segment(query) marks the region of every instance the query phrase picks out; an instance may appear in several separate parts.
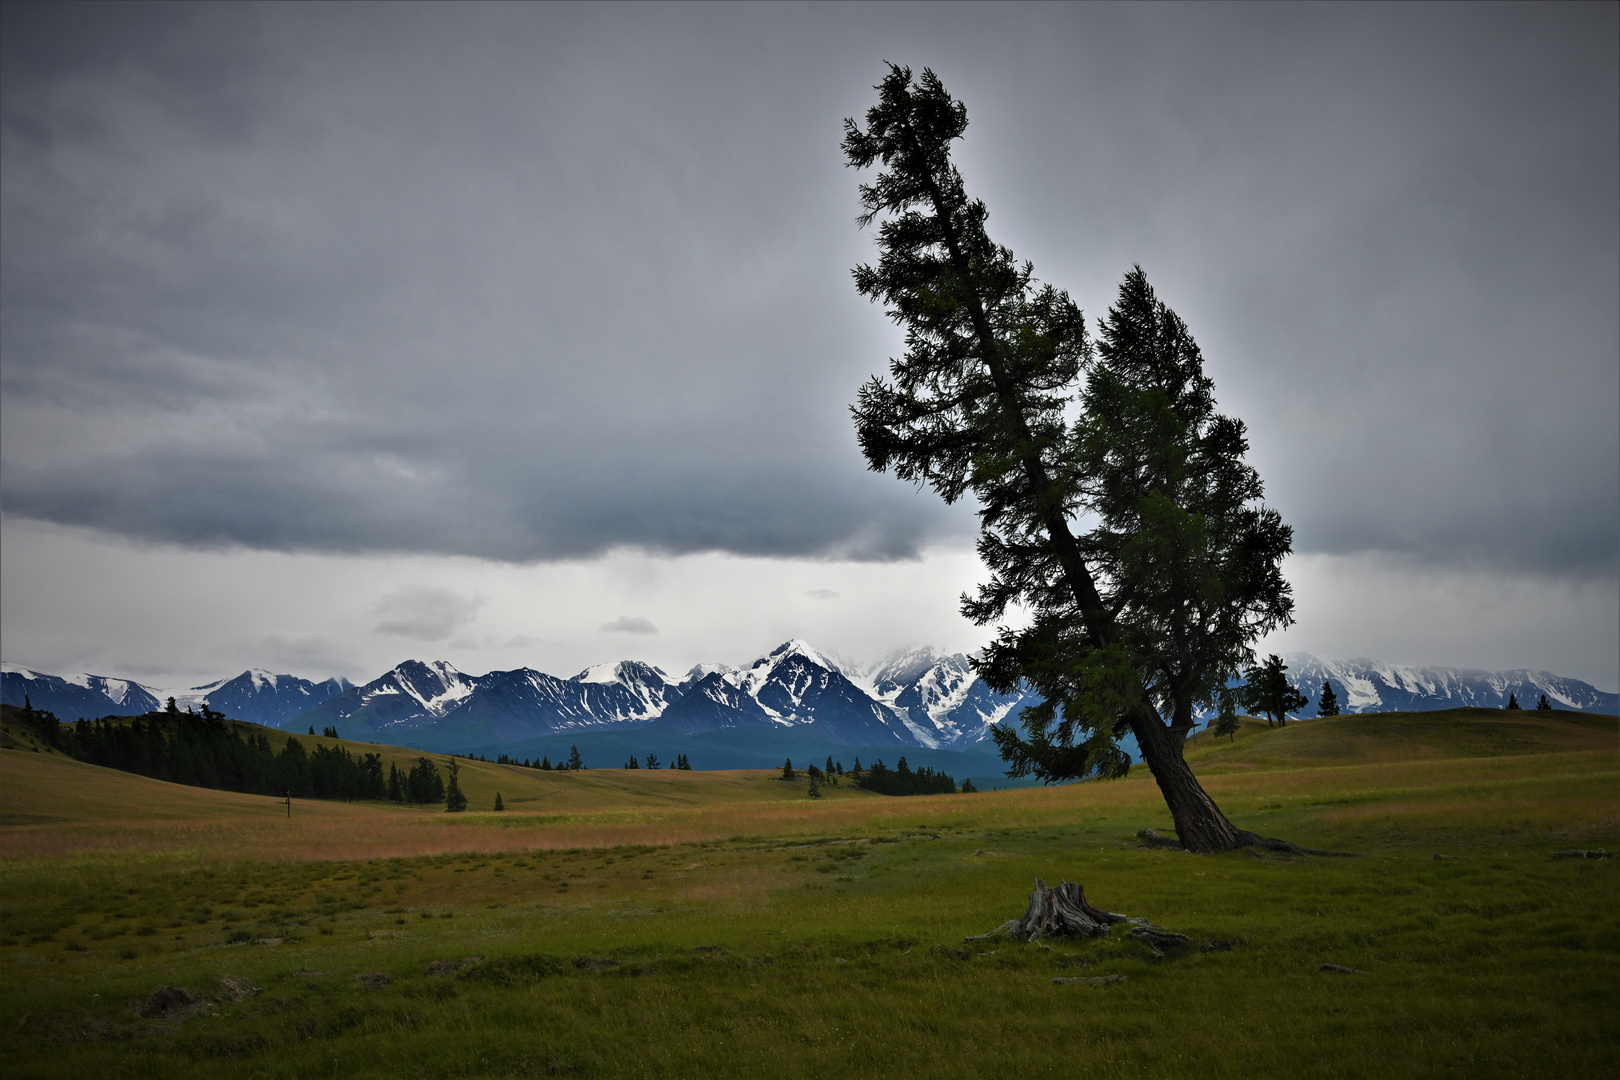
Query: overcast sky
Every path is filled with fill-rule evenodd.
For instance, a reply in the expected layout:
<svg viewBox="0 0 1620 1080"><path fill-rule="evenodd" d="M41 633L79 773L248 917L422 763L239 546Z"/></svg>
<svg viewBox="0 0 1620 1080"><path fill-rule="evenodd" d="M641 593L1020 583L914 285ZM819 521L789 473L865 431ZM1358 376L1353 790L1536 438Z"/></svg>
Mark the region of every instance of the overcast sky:
<svg viewBox="0 0 1620 1080"><path fill-rule="evenodd" d="M0 44L0 590L6 661L179 685L256 667L365 681L405 657L448 659L472 673L527 664L563 675L608 658L745 662L791 635L857 657L915 641L972 649L989 635L956 615L956 595L978 581L971 512L864 468L847 412L857 386L903 347L896 329L854 292L848 269L874 254L839 147L841 122L872 105L885 60L935 68L971 116L956 158L996 237L1098 315L1135 262L1200 340L1222 409L1246 420L1269 500L1296 529L1298 624L1265 645L1415 663L1541 668L1620 686L1620 6L1584 5L724 5L5 5Z"/></svg>

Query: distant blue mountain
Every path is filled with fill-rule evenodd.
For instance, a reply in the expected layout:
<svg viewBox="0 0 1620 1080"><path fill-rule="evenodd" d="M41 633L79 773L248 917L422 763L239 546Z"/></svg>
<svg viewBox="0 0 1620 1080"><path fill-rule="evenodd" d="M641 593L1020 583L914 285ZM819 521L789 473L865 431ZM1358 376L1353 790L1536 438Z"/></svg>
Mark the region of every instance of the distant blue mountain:
<svg viewBox="0 0 1620 1080"><path fill-rule="evenodd" d="M163 708L168 698L174 697L180 709L196 708L204 704L234 718L275 728L353 685L343 678L316 683L288 675L278 675L255 668L232 678L192 688L157 688L126 680L93 675L59 677L8 664L0 672L0 701L21 706L27 701L36 708L54 713L61 720L137 715Z"/></svg>

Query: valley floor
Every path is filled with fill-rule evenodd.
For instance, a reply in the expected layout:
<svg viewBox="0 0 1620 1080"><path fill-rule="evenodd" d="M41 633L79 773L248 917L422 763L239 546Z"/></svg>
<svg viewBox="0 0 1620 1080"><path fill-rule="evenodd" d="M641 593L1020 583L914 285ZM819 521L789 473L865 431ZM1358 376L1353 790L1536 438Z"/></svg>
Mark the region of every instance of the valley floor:
<svg viewBox="0 0 1620 1080"><path fill-rule="evenodd" d="M0 1038L12 1076L383 1077L887 1075L1286 1076L1615 1076L1620 879L1614 859L1552 858L1550 851L1620 847L1620 728L1613 718L1466 711L1344 718L1274 730L1250 723L1234 742L1195 741L1188 755L1223 808L1242 826L1311 846L1361 851L1359 859L1198 856L1137 846L1137 829L1170 827L1152 778L966 795L890 799L837 787L819 801L771 774L606 770L560 775L469 762L462 776L475 807L502 793L508 812L454 815L375 804L292 802L189 789L83 765L21 745L0 752ZM1092 902L1188 935L1191 946L1162 955L1118 929L1108 939L1042 944L963 940L1020 914L1034 879L1082 881ZM1057 984L1052 979L1115 976L1118 982Z"/></svg>

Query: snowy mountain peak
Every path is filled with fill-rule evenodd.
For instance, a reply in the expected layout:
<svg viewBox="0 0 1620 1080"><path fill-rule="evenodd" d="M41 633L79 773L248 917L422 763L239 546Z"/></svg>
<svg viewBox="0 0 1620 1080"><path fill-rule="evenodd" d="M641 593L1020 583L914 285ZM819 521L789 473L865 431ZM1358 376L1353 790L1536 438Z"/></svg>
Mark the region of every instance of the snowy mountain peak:
<svg viewBox="0 0 1620 1080"><path fill-rule="evenodd" d="M892 702L903 689L912 685L942 660L933 648L923 645L912 645L889 654L872 669L865 683L870 692L881 700Z"/></svg>
<svg viewBox="0 0 1620 1080"><path fill-rule="evenodd" d="M428 714L437 717L443 716L471 695L476 688L476 681L462 673L446 661L427 662L408 660L398 665L385 676L364 688L363 697L394 693L401 693L415 699Z"/></svg>
<svg viewBox="0 0 1620 1080"><path fill-rule="evenodd" d="M573 677L571 681L582 683L601 684L612 684L621 682L620 673L621 662L611 662L594 665L585 669Z"/></svg>
<svg viewBox="0 0 1620 1080"><path fill-rule="evenodd" d="M618 661L591 666L573 677L570 681L588 684L618 684L634 688L653 684L661 686L669 685L673 682L661 668L639 661Z"/></svg>
<svg viewBox="0 0 1620 1080"><path fill-rule="evenodd" d="M695 684L712 674L719 674L723 676L733 673L737 670L728 665L713 663L700 663L695 665L685 673L680 681L680 685Z"/></svg>
<svg viewBox="0 0 1620 1080"><path fill-rule="evenodd" d="M794 656L801 657L821 667L831 671L839 671L838 665L801 639L792 639L773 650L768 657L756 662L756 668L760 663L773 662L772 666Z"/></svg>

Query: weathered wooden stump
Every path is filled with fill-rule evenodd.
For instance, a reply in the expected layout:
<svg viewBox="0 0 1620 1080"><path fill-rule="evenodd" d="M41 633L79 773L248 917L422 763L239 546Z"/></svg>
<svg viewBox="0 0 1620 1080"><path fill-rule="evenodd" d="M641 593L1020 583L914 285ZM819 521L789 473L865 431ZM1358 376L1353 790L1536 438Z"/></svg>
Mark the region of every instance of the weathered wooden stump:
<svg viewBox="0 0 1620 1080"><path fill-rule="evenodd" d="M1079 883L1064 882L1055 888L1049 888L1042 879L1036 879L1036 890L1030 894L1028 910L1022 918L1011 920L994 930L967 940L978 940L1006 936L1029 942L1045 937L1082 936L1106 936L1113 924L1126 921L1129 917L1096 907L1088 902Z"/></svg>

